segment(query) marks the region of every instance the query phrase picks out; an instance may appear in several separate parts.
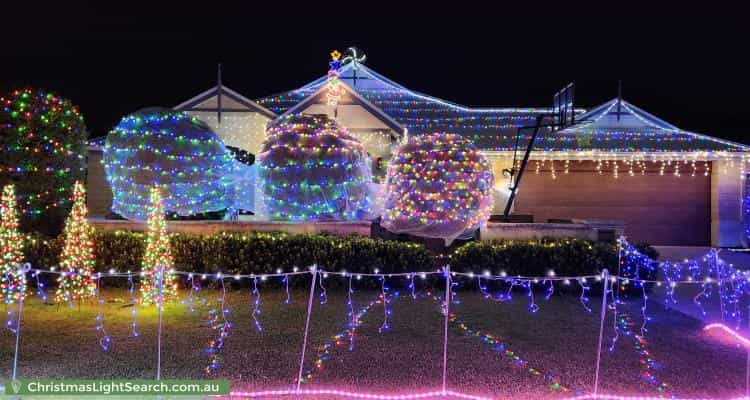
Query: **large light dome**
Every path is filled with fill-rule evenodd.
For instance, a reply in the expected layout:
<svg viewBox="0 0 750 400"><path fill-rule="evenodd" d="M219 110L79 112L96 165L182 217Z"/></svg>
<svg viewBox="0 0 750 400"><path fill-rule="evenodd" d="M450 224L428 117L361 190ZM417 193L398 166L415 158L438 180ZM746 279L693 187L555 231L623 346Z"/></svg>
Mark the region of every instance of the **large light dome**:
<svg viewBox="0 0 750 400"><path fill-rule="evenodd" d="M223 210L232 207L232 193L227 187L237 167L237 163L218 137L206 124L195 118L173 110L158 108L148 108L126 116L107 136L104 151L105 171L113 193L113 211L129 219L144 220L149 199L149 191L152 186L162 186L166 211L183 216Z"/></svg>
<svg viewBox="0 0 750 400"><path fill-rule="evenodd" d="M493 175L490 163L477 149L471 141L455 134L435 133L428 135L414 136L401 146L390 162L387 180L387 196L382 225L391 232L412 234L416 236L445 239L448 244L461 235L472 231L488 220L492 204Z"/></svg>
<svg viewBox="0 0 750 400"><path fill-rule="evenodd" d="M260 177L266 210L271 219L300 221L322 219L357 220L365 217L369 214L368 186L371 182L368 156L362 144L334 120L325 115L291 114L270 126L258 157Z"/></svg>

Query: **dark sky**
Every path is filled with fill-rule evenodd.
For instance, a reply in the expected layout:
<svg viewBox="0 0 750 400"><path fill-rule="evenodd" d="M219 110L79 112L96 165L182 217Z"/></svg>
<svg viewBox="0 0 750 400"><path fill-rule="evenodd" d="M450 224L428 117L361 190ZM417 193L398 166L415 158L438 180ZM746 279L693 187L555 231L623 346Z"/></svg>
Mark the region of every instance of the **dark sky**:
<svg viewBox="0 0 750 400"><path fill-rule="evenodd" d="M232 3L202 1L195 6L183 2L173 6L155 5L157 0L147 3L104 1L87 4L60 1L46 6L28 0L19 5L3 5L0 14L3 43L0 49L0 89L29 85L57 91L79 105L94 136L104 135L122 116L145 106L173 106L214 85L216 62L223 62L224 83L251 99L297 87L326 73L329 51L355 45L366 52L368 66L407 87L459 103L476 106L550 106L552 93L569 81L577 82L577 106L590 107L616 96L617 79L623 79L623 98L682 128L748 143L750 64L747 58L750 29L745 13L738 10L716 10L657 7L624 2L600 2L581 14L567 7L552 9L534 1L531 9L515 9L502 2L494 9L457 2L406 7L411 3L316 2L314 9L304 10L284 1L280 9L268 9L252 1Z"/></svg>

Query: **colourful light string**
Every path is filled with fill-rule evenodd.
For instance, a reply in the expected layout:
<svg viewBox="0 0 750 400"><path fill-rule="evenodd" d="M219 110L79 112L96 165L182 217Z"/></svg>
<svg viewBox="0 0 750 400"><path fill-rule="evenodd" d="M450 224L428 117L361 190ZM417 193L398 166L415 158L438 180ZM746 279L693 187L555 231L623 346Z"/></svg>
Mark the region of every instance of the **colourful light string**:
<svg viewBox="0 0 750 400"><path fill-rule="evenodd" d="M665 397L670 398L674 397L667 383L657 377L654 372L659 368L659 364L655 359L648 349L648 342L645 336L640 335L633 332L631 328L635 325L630 315L626 312L622 310L617 321L624 335L633 337L634 341L634 348L639 357L639 362L641 369L640 377L647 383L653 386L657 392L659 392L661 398Z"/></svg>
<svg viewBox="0 0 750 400"><path fill-rule="evenodd" d="M132 273L128 273L128 281L129 287L128 289L132 305L131 314L131 332L132 336L138 338L140 334L137 329L137 310L138 300L135 294L135 286Z"/></svg>
<svg viewBox="0 0 750 400"><path fill-rule="evenodd" d="M348 321L345 329L333 336L330 340L319 347L316 357L311 368L307 369L302 375L301 383L308 383L315 378L315 375L323 370L326 362L330 360L332 351L337 347L353 343L353 337L357 328L362 325L362 319L373 307L382 302L381 296L376 297L376 298L360 308L358 312ZM353 326L351 321L355 321Z"/></svg>
<svg viewBox="0 0 750 400"><path fill-rule="evenodd" d="M322 305L326 304L328 300L327 295L327 291L325 286L323 282L324 278L327 278L327 274L321 271L319 273L320 275L318 281L321 291L319 297L320 295L320 304Z"/></svg>
<svg viewBox="0 0 750 400"><path fill-rule="evenodd" d="M258 278L254 276L253 281L253 289L252 293L255 298L253 304L253 308L252 315L255 327L258 332L262 332L262 327L258 318L258 315L260 315L261 311L260 309L261 299L260 293L258 289Z"/></svg>
<svg viewBox="0 0 750 400"><path fill-rule="evenodd" d="M390 328L388 320L389 320L389 316L391 312L388 307L390 301L388 297L388 291L389 287L386 284L385 276L381 276L381 292L380 297L382 301L383 306L384 316L383 322L379 328L379 334L386 330Z"/></svg>
<svg viewBox="0 0 750 400"><path fill-rule="evenodd" d="M97 274L96 279L96 293L98 306L98 310L96 318L96 324L95 328L99 336L99 344L103 351L108 351L111 347L111 338L108 334L105 327L104 322L103 308L105 303L105 300L101 293L101 276Z"/></svg>
<svg viewBox="0 0 750 400"><path fill-rule="evenodd" d="M356 315L354 311L354 307L353 303L352 296L354 292L352 285L352 276L350 275L348 279L347 301L349 324L350 333L349 336L349 351L353 351L354 347L355 329L358 324L356 320Z"/></svg>
<svg viewBox="0 0 750 400"><path fill-rule="evenodd" d="M209 364L205 369L205 373L209 375L213 374L221 365L223 361L223 356L221 352L224 342L229 335L232 326L231 322L226 318L230 311L225 305L226 289L223 278L219 277L221 288L221 294L218 300L218 308L214 308L209 311L209 317L208 324L211 330L215 331L215 337L209 343L209 347L207 350L209 357Z"/></svg>
<svg viewBox="0 0 750 400"><path fill-rule="evenodd" d="M45 285L44 283L40 281L39 277L40 275L40 271L36 270L37 271L34 271L32 275L35 279L36 280L37 292L36 292L39 298L45 303L48 301L48 297L45 291Z"/></svg>

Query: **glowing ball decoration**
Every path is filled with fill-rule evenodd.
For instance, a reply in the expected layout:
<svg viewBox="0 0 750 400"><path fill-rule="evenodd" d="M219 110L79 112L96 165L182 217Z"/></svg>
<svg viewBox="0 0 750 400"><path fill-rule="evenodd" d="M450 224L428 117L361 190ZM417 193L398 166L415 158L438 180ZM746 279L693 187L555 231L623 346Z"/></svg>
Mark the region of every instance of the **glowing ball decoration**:
<svg viewBox="0 0 750 400"><path fill-rule="evenodd" d="M369 158L362 143L334 120L325 115L291 114L269 127L259 155L259 173L266 211L271 219L299 221L323 219L354 220L365 218L369 213L368 186L372 180L369 168Z"/></svg>
<svg viewBox="0 0 750 400"><path fill-rule="evenodd" d="M112 211L132 220L146 220L150 198L150 189L154 186L161 187L166 212L186 216L227 209L233 205L228 186L230 178L238 164L219 138L204 122L183 113L161 108L147 108L125 117L120 122L107 136L104 151L105 170L113 195Z"/></svg>
<svg viewBox="0 0 750 400"><path fill-rule="evenodd" d="M57 234L62 228L63 222L72 205L72 190L74 182L86 178L86 146L87 130L81 113L70 101L52 92L33 89L22 89L0 95L0 185L14 184L17 192L21 224L26 229L41 230L49 234Z"/></svg>
<svg viewBox="0 0 750 400"><path fill-rule="evenodd" d="M489 218L492 202L493 175L490 163L477 149L471 141L459 135L444 133L436 133L428 135L414 136L401 146L390 162L387 180L387 194L382 226L394 233L408 233L416 236L445 239L447 244L463 234L472 232Z"/></svg>

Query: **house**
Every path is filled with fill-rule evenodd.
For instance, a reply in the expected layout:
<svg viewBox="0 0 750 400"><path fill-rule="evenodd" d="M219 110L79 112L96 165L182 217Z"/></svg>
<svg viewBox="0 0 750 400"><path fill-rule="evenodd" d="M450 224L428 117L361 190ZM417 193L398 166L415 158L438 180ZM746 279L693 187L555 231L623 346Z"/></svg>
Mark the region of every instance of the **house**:
<svg viewBox="0 0 750 400"><path fill-rule="evenodd" d="M624 221L626 233L631 240L666 245L739 246L744 235L742 206L748 146L683 130L618 97L585 112L577 110L576 123L562 130L542 129L536 141L514 207L514 213L532 215L536 222L579 219ZM263 139L265 125L283 115L295 112L327 114L335 118L361 140L373 159L373 174L377 180L385 176L388 159L399 142L408 136L441 131L456 133L471 139L492 162L497 194L494 213L502 213L509 180L503 171L518 163L531 134L531 129L517 129L534 125L538 116L549 116L550 108L468 107L411 90L381 75L356 59L341 66L339 79L342 95L334 107L326 99L328 78L324 76L299 88L251 101L221 84L175 107L207 122L228 145L256 152ZM106 210L106 184L97 161L97 142L92 142L89 166L90 208L93 214Z"/></svg>

